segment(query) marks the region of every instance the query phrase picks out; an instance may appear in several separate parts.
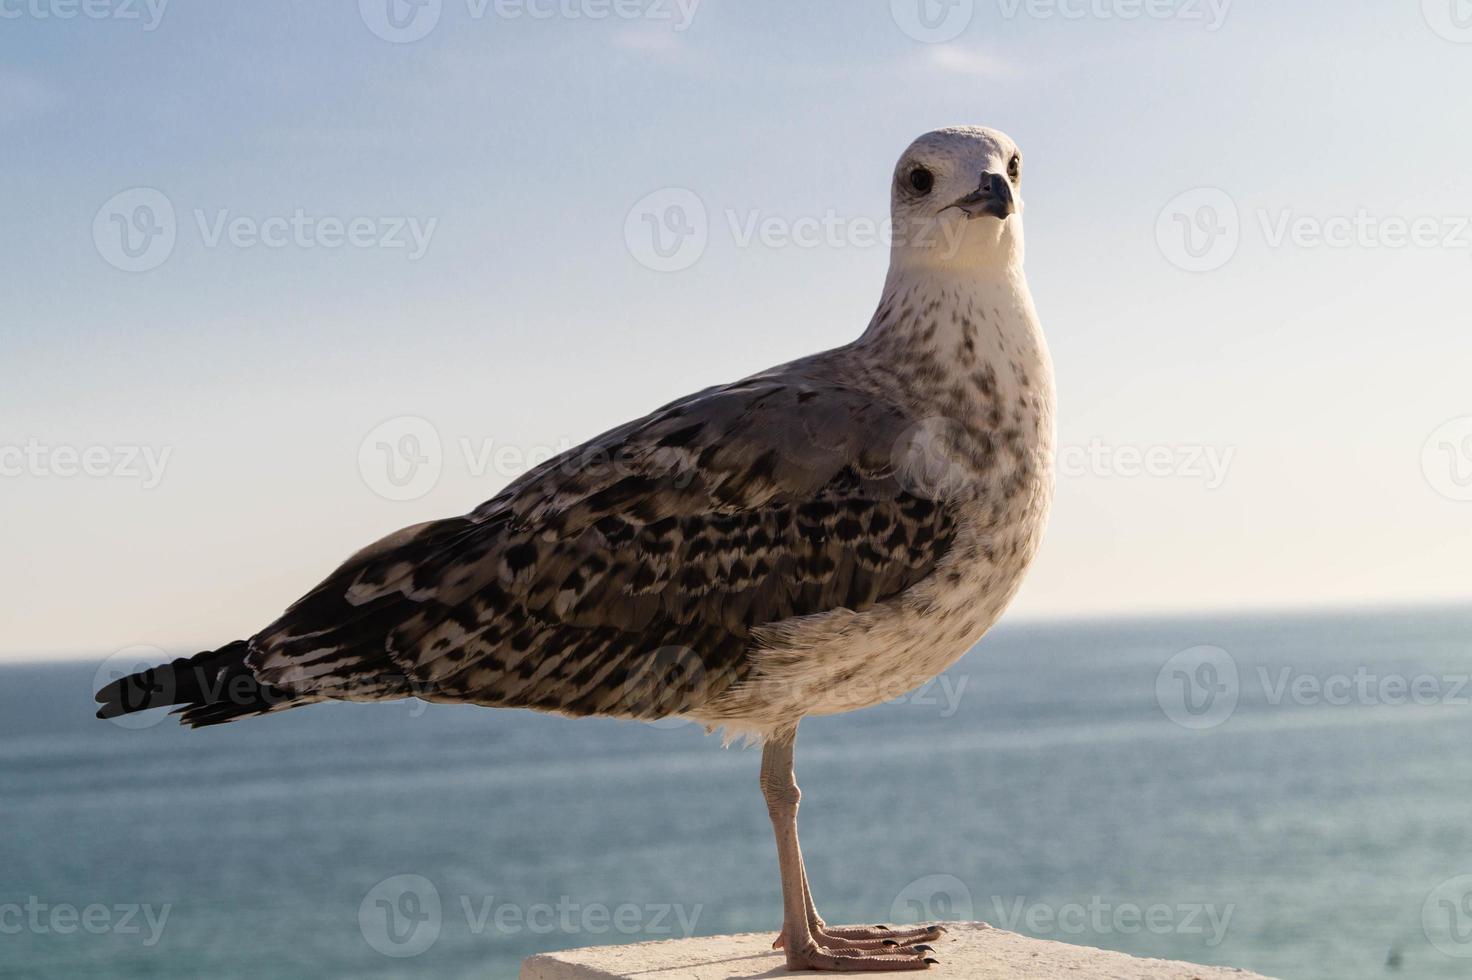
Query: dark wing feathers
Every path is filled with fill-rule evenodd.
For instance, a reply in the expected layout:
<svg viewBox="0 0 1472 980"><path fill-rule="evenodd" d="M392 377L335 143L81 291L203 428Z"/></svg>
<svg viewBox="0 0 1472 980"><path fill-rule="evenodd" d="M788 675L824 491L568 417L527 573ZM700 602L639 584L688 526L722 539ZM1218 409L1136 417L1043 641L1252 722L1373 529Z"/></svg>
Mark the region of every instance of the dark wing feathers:
<svg viewBox="0 0 1472 980"><path fill-rule="evenodd" d="M955 517L945 506L907 491L895 475L894 452L909 425L903 414L847 387L790 375L768 376L694 395L546 463L468 515L406 529L360 552L251 641L246 663L262 683L309 698L374 699L403 696L649 719L690 710L746 676L753 629L764 624L841 608L862 609L899 594L927 576L951 544Z"/></svg>

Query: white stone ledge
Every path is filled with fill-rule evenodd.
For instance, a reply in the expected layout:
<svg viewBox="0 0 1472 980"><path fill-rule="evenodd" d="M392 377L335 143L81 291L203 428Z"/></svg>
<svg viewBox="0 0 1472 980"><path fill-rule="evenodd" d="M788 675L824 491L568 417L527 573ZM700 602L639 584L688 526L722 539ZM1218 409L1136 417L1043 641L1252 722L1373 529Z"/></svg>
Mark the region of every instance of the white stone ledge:
<svg viewBox="0 0 1472 980"><path fill-rule="evenodd" d="M947 924L948 934L930 944L939 963L923 975L956 980L1182 980L1269 980L1243 970L1131 957L1121 953L1028 938L979 923ZM534 956L523 962L519 980L746 980L790 976L873 977L874 973L787 974L782 952L771 950L772 934L748 934L578 949Z"/></svg>

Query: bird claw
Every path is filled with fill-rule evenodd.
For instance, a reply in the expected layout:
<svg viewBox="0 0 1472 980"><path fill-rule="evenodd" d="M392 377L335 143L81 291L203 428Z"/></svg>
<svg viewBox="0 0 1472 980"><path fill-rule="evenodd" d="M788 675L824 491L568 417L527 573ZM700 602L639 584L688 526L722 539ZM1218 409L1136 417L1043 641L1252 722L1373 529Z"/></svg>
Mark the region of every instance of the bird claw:
<svg viewBox="0 0 1472 980"><path fill-rule="evenodd" d="M915 944L938 940L945 930L937 925L931 925L898 929L882 925L866 927L840 927L830 926L820 921L812 924L809 930L812 938L821 948L847 950L884 950L892 953L902 948L909 949ZM784 949L787 944L787 936L785 928L772 944L772 949Z"/></svg>
<svg viewBox="0 0 1472 980"><path fill-rule="evenodd" d="M926 942L937 939L943 931L938 925L895 929L881 924L870 927L835 927L819 922L810 925L798 949L790 949L786 930L773 942L773 949L787 949L787 966L793 970L844 971L921 970L938 964L933 947Z"/></svg>
<svg viewBox="0 0 1472 980"><path fill-rule="evenodd" d="M912 947L865 949L839 948L827 948L811 943L800 949L787 951L786 963L789 970L807 970L841 972L886 972L928 970L930 966L939 964L938 960Z"/></svg>

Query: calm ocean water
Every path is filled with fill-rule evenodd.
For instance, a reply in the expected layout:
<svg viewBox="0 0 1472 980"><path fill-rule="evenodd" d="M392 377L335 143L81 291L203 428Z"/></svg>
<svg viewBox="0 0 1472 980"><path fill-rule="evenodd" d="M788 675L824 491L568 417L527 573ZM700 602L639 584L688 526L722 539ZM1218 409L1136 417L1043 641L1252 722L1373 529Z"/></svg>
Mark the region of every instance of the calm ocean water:
<svg viewBox="0 0 1472 980"><path fill-rule="evenodd" d="M1468 977L1472 965L1472 751L1472 611L1015 626L998 631L937 684L900 703L804 725L797 752L804 848L819 905L831 922L971 916L1045 938L1251 969L1286 980ZM522 956L556 948L777 927L780 905L771 832L756 784L757 752L726 749L691 726L645 726L419 704L321 706L210 731L183 732L170 720L136 731L91 719L95 664L0 667L0 976L61 978L514 977Z"/></svg>

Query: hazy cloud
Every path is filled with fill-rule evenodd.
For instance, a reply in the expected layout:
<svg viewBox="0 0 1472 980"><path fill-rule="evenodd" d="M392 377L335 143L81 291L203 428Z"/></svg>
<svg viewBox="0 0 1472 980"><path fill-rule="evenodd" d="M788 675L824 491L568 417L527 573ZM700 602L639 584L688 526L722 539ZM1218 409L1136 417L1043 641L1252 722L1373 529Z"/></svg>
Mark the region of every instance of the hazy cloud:
<svg viewBox="0 0 1472 980"><path fill-rule="evenodd" d="M1015 77L1018 73L1015 67L1003 59L957 45L932 45L922 55L925 67L952 74L984 78L1002 78Z"/></svg>

